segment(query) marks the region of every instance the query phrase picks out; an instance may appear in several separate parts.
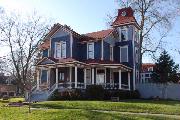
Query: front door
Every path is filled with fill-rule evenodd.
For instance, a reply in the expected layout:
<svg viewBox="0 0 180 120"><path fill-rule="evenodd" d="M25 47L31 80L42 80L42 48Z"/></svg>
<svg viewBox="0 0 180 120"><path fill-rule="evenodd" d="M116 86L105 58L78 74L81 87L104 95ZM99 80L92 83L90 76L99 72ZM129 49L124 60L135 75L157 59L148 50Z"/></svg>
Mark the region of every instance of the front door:
<svg viewBox="0 0 180 120"><path fill-rule="evenodd" d="M96 84L104 84L105 82L105 70L103 69L97 69L96 80Z"/></svg>

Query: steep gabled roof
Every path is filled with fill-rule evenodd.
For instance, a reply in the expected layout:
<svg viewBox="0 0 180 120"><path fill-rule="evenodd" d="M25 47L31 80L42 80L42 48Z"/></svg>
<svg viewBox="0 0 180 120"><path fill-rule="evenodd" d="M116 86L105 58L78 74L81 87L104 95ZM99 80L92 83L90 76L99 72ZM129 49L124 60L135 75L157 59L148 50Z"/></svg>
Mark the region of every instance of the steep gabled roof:
<svg viewBox="0 0 180 120"><path fill-rule="evenodd" d="M85 34L85 36L86 36L96 39L102 39L108 36L113 30L114 29L106 29L108 30L104 30L90 33Z"/></svg>

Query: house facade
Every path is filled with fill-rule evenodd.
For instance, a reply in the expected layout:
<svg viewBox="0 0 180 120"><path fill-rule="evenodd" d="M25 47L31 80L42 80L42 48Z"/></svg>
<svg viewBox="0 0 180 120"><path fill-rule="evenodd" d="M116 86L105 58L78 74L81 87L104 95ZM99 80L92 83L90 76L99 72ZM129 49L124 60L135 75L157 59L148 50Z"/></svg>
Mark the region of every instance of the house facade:
<svg viewBox="0 0 180 120"><path fill-rule="evenodd" d="M36 65L37 81L37 85L35 90L41 91L46 90L51 93L58 88L59 91L69 89L86 89L87 85L102 85L106 89L116 89L131 90L135 90L135 84L139 77L139 32L140 28L135 19L133 10L129 6L129 8L118 9L118 15L116 19L112 24L110 29L84 34L80 34L74 31L69 27L65 25L55 24L51 29L44 39L44 41L39 47L42 54L42 58L38 62Z"/></svg>
<svg viewBox="0 0 180 120"><path fill-rule="evenodd" d="M152 83L153 82L152 77L153 72L154 70L155 64L151 63L143 63L142 66L142 72L140 74L141 78L140 76L140 81L137 82L139 83Z"/></svg>

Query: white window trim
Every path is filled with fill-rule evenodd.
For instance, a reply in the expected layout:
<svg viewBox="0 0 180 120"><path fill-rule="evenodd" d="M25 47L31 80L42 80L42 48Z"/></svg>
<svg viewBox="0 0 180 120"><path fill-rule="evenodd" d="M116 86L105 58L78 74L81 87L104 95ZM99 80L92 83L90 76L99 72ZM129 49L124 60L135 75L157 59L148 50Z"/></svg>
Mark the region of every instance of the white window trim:
<svg viewBox="0 0 180 120"><path fill-rule="evenodd" d="M67 45L65 41L60 42L62 43L61 46L61 58L65 58L66 58L66 55ZM62 56L62 44L65 44L65 56L63 57Z"/></svg>
<svg viewBox="0 0 180 120"><path fill-rule="evenodd" d="M110 60L113 61L114 53L113 54L114 49L113 46L110 46ZM111 48L112 50L112 55L111 52Z"/></svg>
<svg viewBox="0 0 180 120"><path fill-rule="evenodd" d="M137 47L135 47L135 63L139 63L139 52Z"/></svg>
<svg viewBox="0 0 180 120"><path fill-rule="evenodd" d="M90 42L92 43L87 43L87 59L94 59L94 42ZM92 49L93 53L93 58L89 58L89 51L88 47L89 49L89 44L92 44L93 46L93 51Z"/></svg>
<svg viewBox="0 0 180 120"><path fill-rule="evenodd" d="M119 28L119 33L120 37L119 35L119 41L122 42L121 37L121 31L124 30L126 31L126 39L123 41L128 41L128 28L126 27L122 27L124 28Z"/></svg>
<svg viewBox="0 0 180 120"><path fill-rule="evenodd" d="M120 62L122 62L121 59L121 48L127 48L127 61L125 62L129 62L129 56L128 51L129 53L128 46L129 45L124 45L126 46L120 46Z"/></svg>
<svg viewBox="0 0 180 120"><path fill-rule="evenodd" d="M61 41L59 42L55 42L55 47L54 58L58 59L62 58L66 58L67 54L66 52L67 48L67 45L65 41ZM61 48L59 49L61 49L61 53L60 57L57 57L57 47L56 49L57 44L60 44ZM62 44L64 44L65 42L65 55L66 56L62 57Z"/></svg>

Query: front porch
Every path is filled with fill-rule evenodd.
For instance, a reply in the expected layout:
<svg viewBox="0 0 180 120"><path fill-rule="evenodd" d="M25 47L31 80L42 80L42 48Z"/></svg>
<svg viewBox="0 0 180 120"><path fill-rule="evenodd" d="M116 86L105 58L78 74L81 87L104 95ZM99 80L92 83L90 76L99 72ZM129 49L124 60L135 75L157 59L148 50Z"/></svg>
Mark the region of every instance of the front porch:
<svg viewBox="0 0 180 120"><path fill-rule="evenodd" d="M116 89L130 90L131 88L132 71L129 69L125 67L116 65L99 65L101 64L93 65L80 63L76 64L69 63L67 64L63 64L59 65L55 64L51 65L44 65L38 66L37 75L37 90L46 90L57 89L61 90L70 89L85 89L89 85L101 85L106 89L112 89L118 90Z"/></svg>

